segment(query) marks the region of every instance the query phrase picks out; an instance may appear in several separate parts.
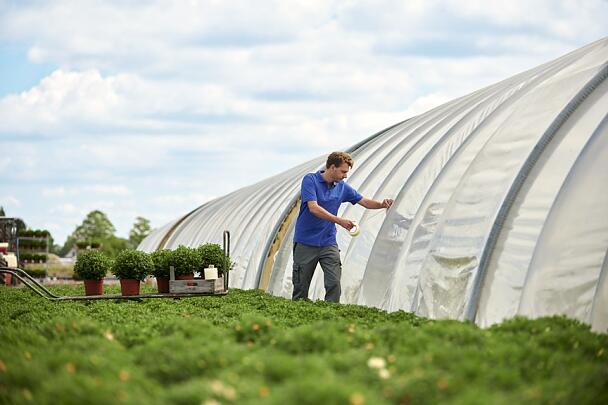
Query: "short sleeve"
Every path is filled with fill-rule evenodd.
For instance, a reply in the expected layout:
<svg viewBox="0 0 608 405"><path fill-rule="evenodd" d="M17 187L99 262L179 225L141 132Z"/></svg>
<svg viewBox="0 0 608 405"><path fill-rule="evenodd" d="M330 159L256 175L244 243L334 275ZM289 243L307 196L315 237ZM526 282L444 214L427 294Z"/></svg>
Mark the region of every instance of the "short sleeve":
<svg viewBox="0 0 608 405"><path fill-rule="evenodd" d="M304 177L302 181L301 188L301 199L303 204L309 201L316 201L318 200L315 187L313 175L309 174Z"/></svg>
<svg viewBox="0 0 608 405"><path fill-rule="evenodd" d="M345 202L349 202L354 205L358 203L363 197L361 194L347 183L344 183L344 191L342 201Z"/></svg>

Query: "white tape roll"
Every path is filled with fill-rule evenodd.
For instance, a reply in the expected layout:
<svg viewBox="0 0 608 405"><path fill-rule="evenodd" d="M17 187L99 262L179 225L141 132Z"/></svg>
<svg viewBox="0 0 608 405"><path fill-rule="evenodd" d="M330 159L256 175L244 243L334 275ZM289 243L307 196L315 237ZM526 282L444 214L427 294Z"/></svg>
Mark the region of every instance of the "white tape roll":
<svg viewBox="0 0 608 405"><path fill-rule="evenodd" d="M360 231L360 230L359 226L357 222L353 221L354 226L349 230L349 233L351 237L355 237L359 235Z"/></svg>

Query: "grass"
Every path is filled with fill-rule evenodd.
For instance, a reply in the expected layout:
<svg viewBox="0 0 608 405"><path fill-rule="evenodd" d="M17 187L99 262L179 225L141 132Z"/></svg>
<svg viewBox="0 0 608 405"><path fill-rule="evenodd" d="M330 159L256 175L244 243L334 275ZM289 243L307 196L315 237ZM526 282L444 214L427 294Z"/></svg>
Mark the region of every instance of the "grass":
<svg viewBox="0 0 608 405"><path fill-rule="evenodd" d="M268 403L329 404L452 403L461 404L564 403L591 404L608 403L608 335L592 333L586 325L560 316L532 320L516 318L484 330L470 323L446 320L432 321L403 312L388 313L373 308L318 302L293 302L257 291L231 290L228 296L167 300L74 302L50 303L23 289L0 288L0 403L73 404L129 403L134 404ZM82 287L53 287L59 294L83 294ZM106 287L106 292L118 292L117 287Z"/></svg>

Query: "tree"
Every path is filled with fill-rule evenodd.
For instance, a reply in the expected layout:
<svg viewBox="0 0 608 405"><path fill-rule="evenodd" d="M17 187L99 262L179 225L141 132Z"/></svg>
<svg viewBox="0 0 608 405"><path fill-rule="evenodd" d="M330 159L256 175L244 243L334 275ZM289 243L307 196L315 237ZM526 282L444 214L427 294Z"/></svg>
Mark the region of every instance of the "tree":
<svg viewBox="0 0 608 405"><path fill-rule="evenodd" d="M0 208L0 216L6 216L4 209L1 205Z"/></svg>
<svg viewBox="0 0 608 405"><path fill-rule="evenodd" d="M105 213L98 210L94 210L88 214L81 225L76 228L72 235L77 240L89 240L102 241L113 237L116 230L114 226L108 218Z"/></svg>
<svg viewBox="0 0 608 405"><path fill-rule="evenodd" d="M112 245L111 249L113 252L115 246L114 241L110 242L111 238L115 238L114 234L116 230L114 226L108 218L105 213L98 210L94 210L87 214L81 225L77 226L73 233L68 237L65 243L59 252L59 256L64 256L70 251L77 241L92 241L101 243L103 245Z"/></svg>
<svg viewBox="0 0 608 405"><path fill-rule="evenodd" d="M101 251L110 257L114 258L122 251L129 248L129 242L127 239L121 238L115 236L111 236L111 237L102 241L102 247Z"/></svg>
<svg viewBox="0 0 608 405"><path fill-rule="evenodd" d="M27 226L25 222L20 218L15 218L16 225L17 229L18 232L27 229Z"/></svg>
<svg viewBox="0 0 608 405"><path fill-rule="evenodd" d="M71 234L66 240L66 241L63 246L59 249L58 254L59 256L63 257L67 255L70 251L76 242L76 240Z"/></svg>
<svg viewBox="0 0 608 405"><path fill-rule="evenodd" d="M149 235L151 230L150 221L144 217L138 216L132 228L129 233L129 241L132 247L135 248L139 245L144 238Z"/></svg>

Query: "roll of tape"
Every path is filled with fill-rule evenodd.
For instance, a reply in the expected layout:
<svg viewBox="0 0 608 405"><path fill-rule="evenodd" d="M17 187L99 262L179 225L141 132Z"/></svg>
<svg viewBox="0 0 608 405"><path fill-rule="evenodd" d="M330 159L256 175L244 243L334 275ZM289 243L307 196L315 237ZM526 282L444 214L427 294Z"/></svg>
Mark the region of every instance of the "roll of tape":
<svg viewBox="0 0 608 405"><path fill-rule="evenodd" d="M354 226L349 230L349 233L351 237L355 237L359 235L360 231L359 225L358 223L353 221Z"/></svg>

